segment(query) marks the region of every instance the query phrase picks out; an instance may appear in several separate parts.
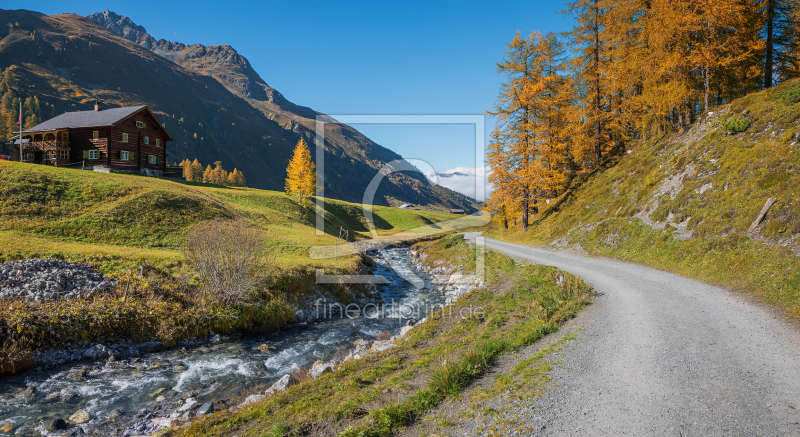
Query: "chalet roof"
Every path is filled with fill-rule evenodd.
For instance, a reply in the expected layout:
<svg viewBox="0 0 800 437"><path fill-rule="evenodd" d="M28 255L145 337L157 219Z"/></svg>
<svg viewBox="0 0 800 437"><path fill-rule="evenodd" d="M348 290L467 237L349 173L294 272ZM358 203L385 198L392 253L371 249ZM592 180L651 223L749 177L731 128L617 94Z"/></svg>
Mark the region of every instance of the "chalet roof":
<svg viewBox="0 0 800 437"><path fill-rule="evenodd" d="M105 109L97 111L92 110L71 112L67 112L57 116L23 132L33 132L50 131L59 129L104 126L109 126L147 107L143 105L137 106Z"/></svg>
<svg viewBox="0 0 800 437"><path fill-rule="evenodd" d="M155 127L165 134L165 141L174 141L169 133L163 126L158 119L146 105L134 106L108 109L95 111L95 110L68 112L57 116L23 132L24 133L43 132L61 129L108 126L112 126L138 112L145 111L155 120Z"/></svg>

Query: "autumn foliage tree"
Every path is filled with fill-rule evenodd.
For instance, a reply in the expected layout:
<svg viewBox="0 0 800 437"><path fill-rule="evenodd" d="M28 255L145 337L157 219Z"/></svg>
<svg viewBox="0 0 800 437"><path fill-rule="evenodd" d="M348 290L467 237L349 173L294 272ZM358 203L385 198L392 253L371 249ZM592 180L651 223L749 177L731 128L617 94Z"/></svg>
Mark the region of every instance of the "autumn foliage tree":
<svg viewBox="0 0 800 437"><path fill-rule="evenodd" d="M292 158L287 168L287 176L285 184L285 192L289 195L297 195L301 203L307 200L316 190L317 176L314 163L311 159L309 148L303 139L300 139L296 147Z"/></svg>
<svg viewBox="0 0 800 437"><path fill-rule="evenodd" d="M564 34L566 49L556 35L520 37L519 32L509 44L497 71L506 76L491 114L496 116L496 125L486 158L492 171L489 179L496 189L487 203L505 225L520 216L523 230L529 226L529 214L536 214L540 203L564 193L575 173L595 170L609 155L626 149L631 143L686 129L716 107L748 93L800 76L800 2L793 0L571 0L564 12L574 18L573 28Z"/></svg>
<svg viewBox="0 0 800 437"><path fill-rule="evenodd" d="M228 173L222 166L220 161L215 162L215 167L207 166L205 170L200 162L196 159L192 162L187 158L178 165L183 168L183 176L186 181L193 182L209 183L214 184L235 187L246 187L246 181L243 173L236 169L232 172Z"/></svg>
<svg viewBox="0 0 800 437"><path fill-rule="evenodd" d="M502 85L499 99L491 113L497 117L497 126L493 133L493 139L488 155L489 164L493 171L490 181L496 186L495 198L491 203L506 216L518 212L521 216L523 229L527 229L530 211L536 212L542 200L555 196L561 189L567 179L569 157L567 144L569 132L566 111L573 97L570 82L562 73L564 50L556 35L552 33L545 36L535 33L524 39L518 33L508 45L505 59L498 64L498 71L504 73L507 79Z"/></svg>

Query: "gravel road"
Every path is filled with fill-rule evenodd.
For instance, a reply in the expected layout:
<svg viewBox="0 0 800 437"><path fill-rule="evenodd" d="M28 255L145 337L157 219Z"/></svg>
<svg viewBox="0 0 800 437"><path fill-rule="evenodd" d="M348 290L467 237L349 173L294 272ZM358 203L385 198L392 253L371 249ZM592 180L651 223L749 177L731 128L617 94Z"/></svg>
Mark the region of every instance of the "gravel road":
<svg viewBox="0 0 800 437"><path fill-rule="evenodd" d="M553 435L796 436L800 435L800 331L794 321L784 319L778 312L735 293L669 273L607 259L593 258L517 245L486 238L486 246L514 257L556 267L580 276L600 294L566 331L580 330L582 334L572 347L565 349L562 365L551 370L552 388L526 405L513 406L513 412L540 430L537 435ZM469 232L467 240L477 235Z"/></svg>

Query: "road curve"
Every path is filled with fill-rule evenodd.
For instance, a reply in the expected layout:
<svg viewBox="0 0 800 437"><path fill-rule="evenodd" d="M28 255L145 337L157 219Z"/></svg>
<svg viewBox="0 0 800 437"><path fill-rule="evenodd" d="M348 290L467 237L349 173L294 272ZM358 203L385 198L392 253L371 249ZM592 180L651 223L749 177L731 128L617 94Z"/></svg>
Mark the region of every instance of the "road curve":
<svg viewBox="0 0 800 437"><path fill-rule="evenodd" d="M556 267L580 276L599 293L594 304L584 310L568 329L582 332L573 346L566 350L561 367L554 368L550 375L554 381L550 390L516 413L539 425L541 435L608 435L785 436L800 436L800 331L795 323L776 316L777 312L724 289L672 274L632 264L512 244L486 238L486 246L514 257ZM473 239L477 233L467 233L467 239Z"/></svg>

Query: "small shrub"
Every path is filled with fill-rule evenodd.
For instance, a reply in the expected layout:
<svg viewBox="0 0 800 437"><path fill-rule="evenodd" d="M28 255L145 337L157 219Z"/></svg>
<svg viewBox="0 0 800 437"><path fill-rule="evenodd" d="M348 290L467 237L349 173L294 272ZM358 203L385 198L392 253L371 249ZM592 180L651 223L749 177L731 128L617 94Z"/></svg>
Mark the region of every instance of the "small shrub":
<svg viewBox="0 0 800 437"><path fill-rule="evenodd" d="M800 102L800 86L794 86L782 90L777 94L778 98L784 102L791 105Z"/></svg>
<svg viewBox="0 0 800 437"><path fill-rule="evenodd" d="M453 247L459 244L464 242L464 236L461 234L451 234L446 236L443 240L443 248L446 249Z"/></svg>
<svg viewBox="0 0 800 437"><path fill-rule="evenodd" d="M736 134L741 133L747 130L751 126L752 122L749 118L732 118L723 122L723 127L731 134Z"/></svg>
<svg viewBox="0 0 800 437"><path fill-rule="evenodd" d="M214 220L199 224L189 231L183 252L190 265L198 272L205 298L228 304L240 301L248 294L264 283L269 268L272 264L272 259L263 251L263 245L259 231L244 221Z"/></svg>

